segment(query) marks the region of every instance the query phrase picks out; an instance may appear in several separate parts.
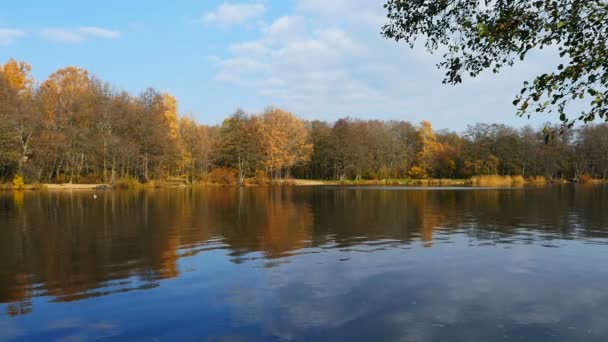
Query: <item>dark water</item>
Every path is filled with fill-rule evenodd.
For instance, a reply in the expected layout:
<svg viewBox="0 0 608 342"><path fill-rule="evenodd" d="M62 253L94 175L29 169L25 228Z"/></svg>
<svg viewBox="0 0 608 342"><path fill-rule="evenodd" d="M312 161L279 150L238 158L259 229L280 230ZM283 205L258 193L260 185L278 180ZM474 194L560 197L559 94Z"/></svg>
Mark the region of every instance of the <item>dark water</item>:
<svg viewBox="0 0 608 342"><path fill-rule="evenodd" d="M412 190L393 188L194 189L169 189L141 192L98 192L95 200L92 192L0 193L0 340L100 340L152 341L201 340L238 341L242 340L417 341L608 341L608 188L563 186L536 189L490 190Z"/></svg>

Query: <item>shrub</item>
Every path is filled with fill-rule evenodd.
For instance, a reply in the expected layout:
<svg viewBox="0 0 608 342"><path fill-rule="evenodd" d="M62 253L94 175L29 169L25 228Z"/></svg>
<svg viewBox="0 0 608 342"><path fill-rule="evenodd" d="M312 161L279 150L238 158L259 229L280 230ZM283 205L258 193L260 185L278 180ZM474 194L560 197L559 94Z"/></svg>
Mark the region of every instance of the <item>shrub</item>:
<svg viewBox="0 0 608 342"><path fill-rule="evenodd" d="M294 186L296 185L296 181L294 179L290 178L283 180L282 185L285 186Z"/></svg>
<svg viewBox="0 0 608 342"><path fill-rule="evenodd" d="M221 167L223 168L216 168L212 169L207 178L208 182L213 184L226 185L234 185L237 183L236 178L236 174L233 169L229 168Z"/></svg>
<svg viewBox="0 0 608 342"><path fill-rule="evenodd" d="M25 183L23 177L20 175L18 174L14 176L13 183L13 189L18 190L23 190L25 186Z"/></svg>
<svg viewBox="0 0 608 342"><path fill-rule="evenodd" d="M118 188L127 189L135 189L139 187L141 185L139 181L135 178L127 176L121 179L116 183L116 187Z"/></svg>
<svg viewBox="0 0 608 342"><path fill-rule="evenodd" d="M511 176L511 181L512 185L517 186L522 186L525 184L525 180L522 175L517 175L515 176Z"/></svg>
<svg viewBox="0 0 608 342"><path fill-rule="evenodd" d="M546 178L543 176L533 176L535 177L530 177L528 180L529 183L536 184L546 184L547 182Z"/></svg>
<svg viewBox="0 0 608 342"><path fill-rule="evenodd" d="M255 184L259 185L260 186L264 186L268 185L269 181L268 177L266 172L261 170L256 170L255 176L254 179Z"/></svg>
<svg viewBox="0 0 608 342"><path fill-rule="evenodd" d="M278 179L271 179L269 183L270 185L274 187L275 186L281 186L282 184L282 180Z"/></svg>
<svg viewBox="0 0 608 342"><path fill-rule="evenodd" d="M414 166L407 172L409 177L413 179L424 179L428 177L427 173L426 172L423 168L416 166Z"/></svg>
<svg viewBox="0 0 608 342"><path fill-rule="evenodd" d="M586 174L582 174L579 178L579 183L587 183L591 182L592 178L593 177L589 174L585 173Z"/></svg>

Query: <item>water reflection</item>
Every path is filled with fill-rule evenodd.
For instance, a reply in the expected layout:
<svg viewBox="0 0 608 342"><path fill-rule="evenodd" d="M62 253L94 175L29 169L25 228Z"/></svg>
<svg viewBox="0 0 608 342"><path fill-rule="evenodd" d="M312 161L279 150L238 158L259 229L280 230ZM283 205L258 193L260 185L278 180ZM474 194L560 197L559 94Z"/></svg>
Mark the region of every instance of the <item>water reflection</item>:
<svg viewBox="0 0 608 342"><path fill-rule="evenodd" d="M608 311L595 306L608 301L598 282L608 279L605 272L590 271L585 281L564 276L591 268L589 261L603 262L597 251L607 252L608 217L605 213L608 189L596 186L584 187L561 186L537 189L443 191L358 188L311 188L263 189L185 188L138 192L99 192L96 200L90 192L33 192L0 194L0 303L11 317L36 313L39 297L54 302L82 301L146 289L170 290L172 285L164 280L175 279L205 287L208 293L218 292L222 300L215 305L232 312L230 329L216 331L217 337L243 326L243 336L261 336L250 330L253 325L269 336L286 339L321 336L329 339L395 337L417 340L435 337L492 338L498 333L532 336L583 336L562 323L578 322L585 313L576 307L595 308L592 316L608 315ZM587 321L592 336L607 336L600 319ZM248 279L231 288L235 280L239 272ZM475 324L475 329L462 329L463 324ZM491 326L480 318L492 316ZM187 297L174 307L187 305ZM188 278L204 276L198 283ZM588 259L581 269L581 255ZM223 264L223 260L232 264L237 270ZM221 271L213 265L224 265Z"/></svg>

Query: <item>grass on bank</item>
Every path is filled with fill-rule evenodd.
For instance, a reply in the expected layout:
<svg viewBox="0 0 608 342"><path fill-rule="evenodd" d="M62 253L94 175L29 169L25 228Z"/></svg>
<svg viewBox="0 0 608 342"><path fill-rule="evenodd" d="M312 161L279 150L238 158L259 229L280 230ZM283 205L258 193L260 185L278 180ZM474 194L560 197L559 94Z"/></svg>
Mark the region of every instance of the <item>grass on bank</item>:
<svg viewBox="0 0 608 342"><path fill-rule="evenodd" d="M344 185L396 185L394 186L403 185L409 185L432 186L443 186L466 185L470 184L470 181L466 179L432 179L429 178L425 179L393 179L371 180L346 180L335 182L335 184Z"/></svg>
<svg viewBox="0 0 608 342"><path fill-rule="evenodd" d="M522 186L526 183L522 176L510 176L488 175L484 175L482 176L475 176L471 178L471 182L473 186L490 187L499 187Z"/></svg>
<svg viewBox="0 0 608 342"><path fill-rule="evenodd" d="M522 176L515 176L485 175L480 176L475 176L471 178L471 184L475 186L486 187L508 187L530 185L542 185L547 184L547 179L543 176L536 176L526 179Z"/></svg>
<svg viewBox="0 0 608 342"><path fill-rule="evenodd" d="M264 171L257 171L254 176L243 179L243 186L311 186L334 185L363 185L424 186L461 186L500 187L542 186L548 183L566 183L566 180L548 180L542 176L537 176L524 179L522 176L511 176L487 175L475 176L469 179L393 179L371 180L348 180L338 181L294 179L290 178L282 179L270 179ZM133 177L124 177L111 184L103 184L98 181L83 184L82 182L74 183L44 184L39 182L29 184L18 174L11 183L0 183L0 190L58 190L63 189L67 190L84 189L143 189L167 187L175 187L191 185L214 186L235 186L239 184L236 172L228 168L215 168L206 175L194 180L186 176L168 177L162 180L153 180L143 183L138 179ZM578 183L601 184L607 184L606 180L593 179L587 174L580 176ZM86 177L78 181L91 181Z"/></svg>

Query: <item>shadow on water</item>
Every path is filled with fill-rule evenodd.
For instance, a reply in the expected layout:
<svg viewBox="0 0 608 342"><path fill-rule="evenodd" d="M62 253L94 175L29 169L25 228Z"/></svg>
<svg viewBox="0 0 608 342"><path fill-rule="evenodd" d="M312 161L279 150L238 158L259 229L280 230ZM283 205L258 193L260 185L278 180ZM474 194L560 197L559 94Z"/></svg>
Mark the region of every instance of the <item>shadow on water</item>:
<svg viewBox="0 0 608 342"><path fill-rule="evenodd" d="M452 254L450 261L465 279L471 271L466 267L484 263L472 257L477 251L482 258L488 246L510 249L528 245L537 248L559 248L569 241L585 246L605 246L608 242L608 216L605 211L608 189L600 187L553 186L539 189L453 189L449 191L407 190L396 188L253 188L249 189L215 188L185 188L135 192L98 192L96 200L91 192L6 192L0 194L0 299L7 317L30 314L36 310L36 298L42 297L51 302L83 301L122 293L163 287L163 280L176 279L205 267L204 258L220 258L238 267L274 269L284 267L295 272L302 271L301 261L311 260L320 265L330 265L337 273L350 263L350 271L365 274L351 287L348 300L330 287L347 280L337 275L335 280L324 280L325 291L336 292L326 300L358 301L353 296L384 303L388 321L411 322L417 309L407 308L416 304L400 302L399 311L380 298L382 291L372 295L368 292L375 280L382 282L385 288L397 289L407 267L419 267L411 262L427 265L428 273L406 282L414 295L406 298L426 299L424 286L441 288L444 284L437 279L451 273L437 274L436 263ZM463 318L455 318L454 307L447 305L433 309L437 303L427 303L438 325L447 326ZM507 279L488 264L487 276L470 279L482 288L505 289L495 282ZM378 328L387 325L386 321L378 322L367 311L338 325L342 330L353 324ZM530 306L518 320L531 323L551 308ZM310 324L330 317L299 317L309 323L306 333L300 331L296 336L318 337L319 330L311 329ZM527 258L525 263L506 264L513 274L525 273L536 266ZM535 336L537 325L525 325L510 327L511 332L524 328L526 337ZM323 337L344 338L343 331L325 326ZM304 315L329 315L333 309L312 307ZM461 281L449 282L465 295L483 296L488 295L463 290ZM296 298L305 287L292 288L289 296ZM275 325L295 325L294 330L303 327L278 320ZM500 254L501 258L518 258L519 254ZM333 314L346 317L354 313L340 311ZM405 258L401 252L416 249ZM186 260L201 260L186 266ZM437 249L451 244L453 249ZM533 282L528 286L542 286Z"/></svg>

